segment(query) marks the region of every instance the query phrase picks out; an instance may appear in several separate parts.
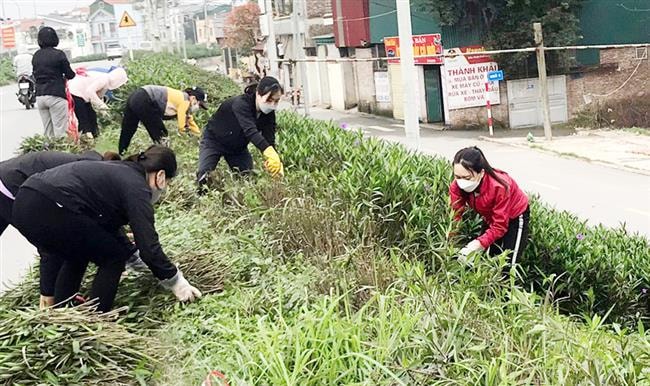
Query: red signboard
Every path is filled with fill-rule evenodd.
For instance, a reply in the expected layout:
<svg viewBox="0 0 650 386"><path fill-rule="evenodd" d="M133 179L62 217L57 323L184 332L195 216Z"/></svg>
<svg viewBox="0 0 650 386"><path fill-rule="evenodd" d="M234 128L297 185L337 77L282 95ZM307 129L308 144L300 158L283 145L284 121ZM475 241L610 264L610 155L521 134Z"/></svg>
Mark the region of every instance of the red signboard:
<svg viewBox="0 0 650 386"><path fill-rule="evenodd" d="M442 54L443 50L440 34L427 34L425 35L412 35L414 60L416 65L435 64L443 64L443 57L435 57L432 55ZM384 39L385 51L388 58L388 63L399 63L400 54L399 37L386 37Z"/></svg>
<svg viewBox="0 0 650 386"><path fill-rule="evenodd" d="M15 31L13 27L3 27L1 30L2 44L4 48L8 49L15 48L16 46L15 35Z"/></svg>

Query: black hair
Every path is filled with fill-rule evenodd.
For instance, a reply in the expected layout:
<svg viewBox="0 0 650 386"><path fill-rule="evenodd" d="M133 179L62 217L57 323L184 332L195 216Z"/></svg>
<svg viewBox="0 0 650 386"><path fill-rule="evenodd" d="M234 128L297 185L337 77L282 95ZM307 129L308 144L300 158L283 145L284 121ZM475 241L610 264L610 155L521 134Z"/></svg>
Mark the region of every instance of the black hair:
<svg viewBox="0 0 650 386"><path fill-rule="evenodd" d="M53 28L47 26L43 26L38 32L37 41L40 48L47 48L54 47L58 46L59 42L59 38L56 32Z"/></svg>
<svg viewBox="0 0 650 386"><path fill-rule="evenodd" d="M259 83L254 83L246 87L244 91L247 94L251 95L256 92L260 95L265 95L270 92L274 94L279 91L282 95L284 93L284 89L276 78L270 76L266 76L259 81Z"/></svg>
<svg viewBox="0 0 650 386"><path fill-rule="evenodd" d="M104 161L117 161L121 160L121 156L117 153L109 151L106 151L103 155L102 157Z"/></svg>
<svg viewBox="0 0 650 386"><path fill-rule="evenodd" d="M500 177L496 173L499 169L494 169L489 163L480 149L475 146L467 147L460 150L456 153L453 160L453 164L460 164L467 169L479 174L484 169L486 174L493 178L507 189L509 189L508 184Z"/></svg>
<svg viewBox="0 0 650 386"><path fill-rule="evenodd" d="M134 154L126 158L125 161L136 162L143 166L147 173L156 172L160 170L164 170L166 174L166 178L171 178L175 177L177 170L177 163L175 153L170 148L160 145L152 145L146 150L137 154Z"/></svg>

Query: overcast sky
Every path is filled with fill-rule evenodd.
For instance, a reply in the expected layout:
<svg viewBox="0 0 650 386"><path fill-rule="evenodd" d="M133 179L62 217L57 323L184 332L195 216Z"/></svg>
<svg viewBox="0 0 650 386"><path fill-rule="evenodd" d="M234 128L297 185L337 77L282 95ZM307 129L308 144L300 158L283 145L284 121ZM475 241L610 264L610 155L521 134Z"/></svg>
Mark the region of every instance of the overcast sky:
<svg viewBox="0 0 650 386"><path fill-rule="evenodd" d="M31 18L35 17L35 12L40 15L51 13L55 11L66 11L78 7L89 6L95 0L0 0L2 7L0 11L12 19L27 18ZM181 4L197 3L199 0L180 0ZM229 2L228 0L210 0L209 3L215 4Z"/></svg>

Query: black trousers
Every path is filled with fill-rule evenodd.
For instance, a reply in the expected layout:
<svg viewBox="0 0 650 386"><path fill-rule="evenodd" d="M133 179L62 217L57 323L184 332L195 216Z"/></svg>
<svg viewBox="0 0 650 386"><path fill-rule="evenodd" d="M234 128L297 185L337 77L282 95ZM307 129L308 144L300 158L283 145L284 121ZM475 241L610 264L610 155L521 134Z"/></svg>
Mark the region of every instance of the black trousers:
<svg viewBox="0 0 650 386"><path fill-rule="evenodd" d="M163 121L164 112L154 103L144 89L139 88L128 97L123 117L119 142L119 152L122 156L129 146L132 139L137 129L139 122L142 122L154 143L159 143L161 139L167 135L167 130Z"/></svg>
<svg viewBox="0 0 650 386"><path fill-rule="evenodd" d="M46 258L41 260L41 280L47 279L46 288L41 287L41 292L47 291L47 286L52 286L52 279L56 278L53 285L55 302L59 303L78 293L89 261L95 263L98 268L89 297L99 299L98 310L102 312L109 311L112 307L121 275L124 270L126 261L135 252L135 247L125 238L121 229L109 230L104 228L93 219L86 215L75 213L63 207L36 191L28 188L20 188L14 203L12 218L13 224L27 239L41 251L47 251Z"/></svg>
<svg viewBox="0 0 650 386"><path fill-rule="evenodd" d="M91 104L76 96L73 96L74 102L74 108L75 114L79 122L79 131L82 133L91 133L95 137L97 137L99 132L98 127L97 119L97 115Z"/></svg>
<svg viewBox="0 0 650 386"><path fill-rule="evenodd" d="M12 208L13 204L13 200L5 196L4 194L0 193L0 236L11 223Z"/></svg>
<svg viewBox="0 0 650 386"><path fill-rule="evenodd" d="M54 285L57 276L62 264L60 260L50 254L46 251L38 248L38 252L40 257L40 291L42 296L54 296ZM0 193L0 236L12 222L11 218L13 205L14 201Z"/></svg>
<svg viewBox="0 0 650 386"><path fill-rule="evenodd" d="M506 234L500 239L494 242L490 247L488 252L490 256L500 255L504 250L510 250L511 262L512 265L516 264L528 244L529 232L529 225L530 209L528 208L519 216L510 220Z"/></svg>
<svg viewBox="0 0 650 386"><path fill-rule="evenodd" d="M245 174L251 171L253 167L253 159L248 149L233 151L216 139L208 130L204 130L200 144L199 157L199 164L197 174L197 179L200 184L204 182L207 174L215 169L222 156L225 158L231 170Z"/></svg>

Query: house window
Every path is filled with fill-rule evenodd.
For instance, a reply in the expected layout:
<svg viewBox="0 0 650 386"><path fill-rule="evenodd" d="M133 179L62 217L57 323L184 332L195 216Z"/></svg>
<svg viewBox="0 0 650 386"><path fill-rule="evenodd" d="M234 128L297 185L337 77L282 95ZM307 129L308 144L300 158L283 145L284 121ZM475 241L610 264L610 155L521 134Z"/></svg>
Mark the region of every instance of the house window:
<svg viewBox="0 0 650 386"><path fill-rule="evenodd" d="M116 31L116 27L115 23L111 23L110 26L110 31L111 33L115 33Z"/></svg>

